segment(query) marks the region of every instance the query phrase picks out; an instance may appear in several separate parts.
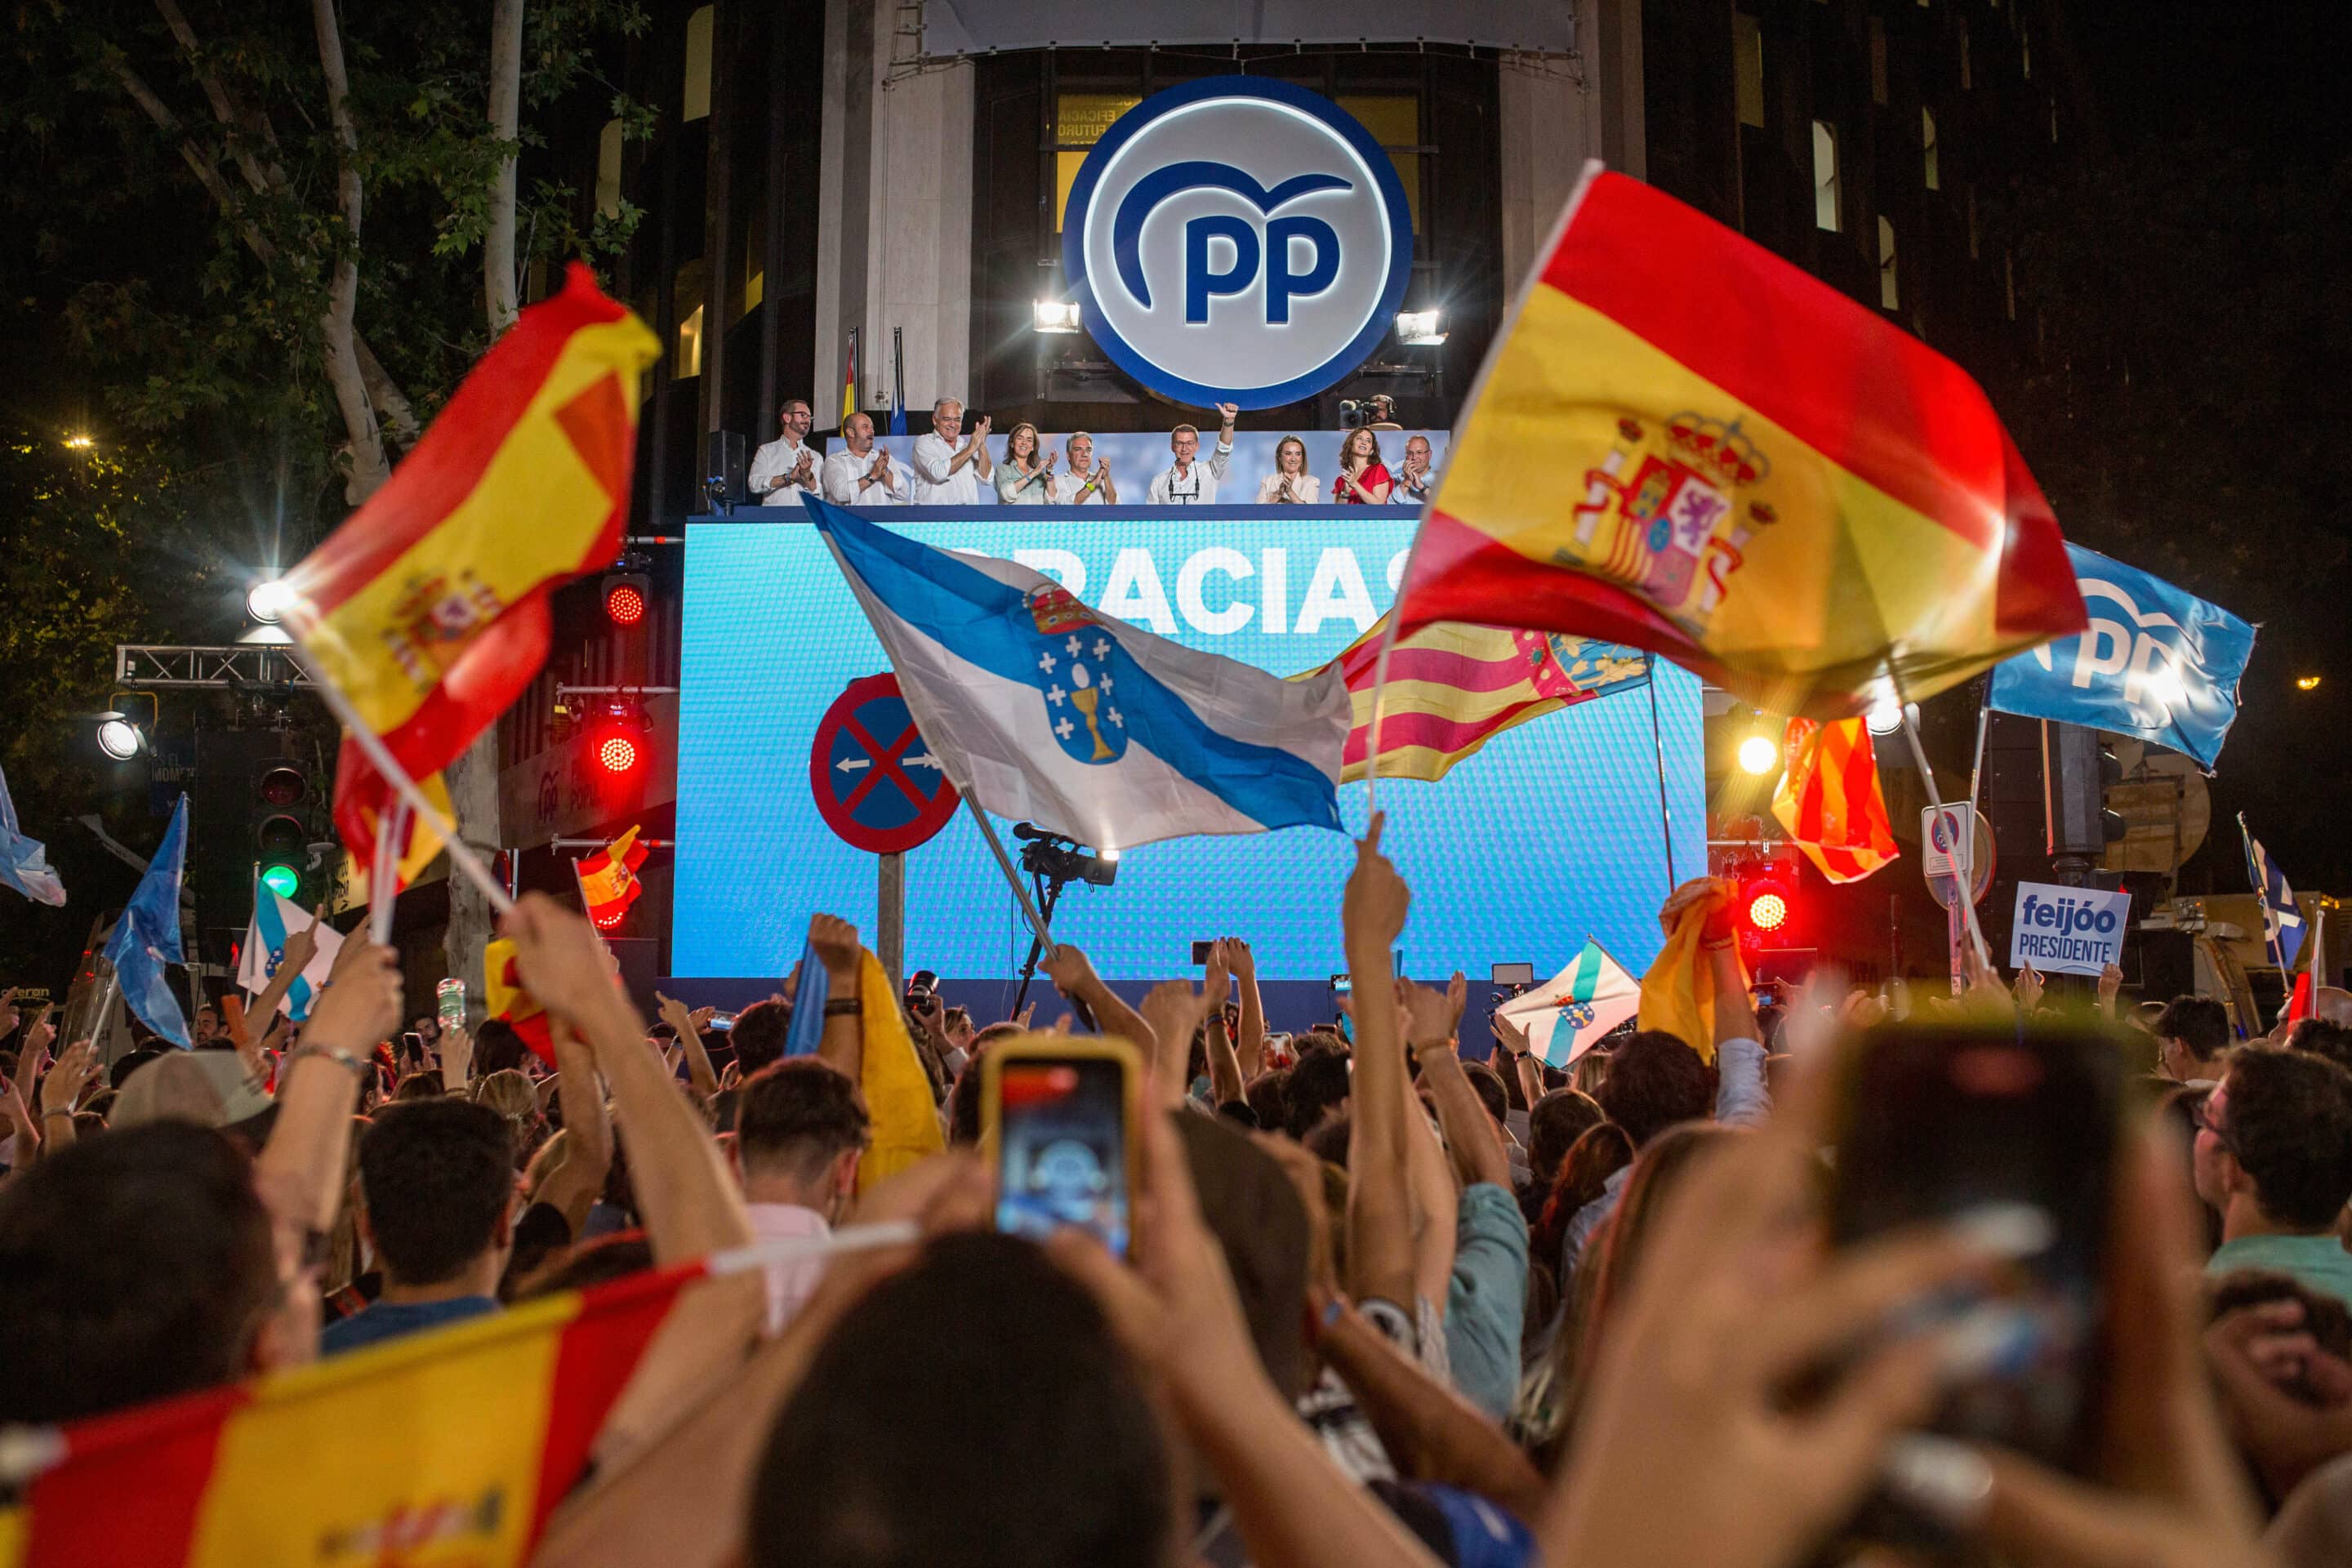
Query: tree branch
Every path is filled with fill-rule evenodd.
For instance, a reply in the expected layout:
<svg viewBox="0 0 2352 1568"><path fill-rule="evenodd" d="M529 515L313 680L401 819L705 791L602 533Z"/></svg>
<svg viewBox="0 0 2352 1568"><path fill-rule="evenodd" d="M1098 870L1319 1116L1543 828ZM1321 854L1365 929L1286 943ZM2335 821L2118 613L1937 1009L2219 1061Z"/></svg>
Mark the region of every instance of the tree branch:
<svg viewBox="0 0 2352 1568"><path fill-rule="evenodd" d="M237 132L257 132L264 142L275 146L275 137L263 116L241 110L217 73L205 62L199 39L174 0L155 0L155 6L188 58L191 70L203 89L219 124L231 132L229 149L250 188L257 195L285 189L284 173L274 162L261 163L239 141Z"/></svg>
<svg viewBox="0 0 2352 1568"><path fill-rule="evenodd" d="M493 0L487 109L492 134L507 151L500 157L492 180L484 236L485 302L490 335L494 341L515 321L519 310L515 247L520 63L523 47L524 0Z"/></svg>
<svg viewBox="0 0 2352 1568"><path fill-rule="evenodd" d="M331 123L339 145L338 194L346 231L334 265L328 309L320 322L326 370L347 431L351 468L346 482L346 497L354 506L368 499L389 477L389 467L374 413L359 366L353 326L357 290L358 250L362 230L362 188L355 161L358 141L349 108L349 82L333 0L312 0L314 20Z"/></svg>

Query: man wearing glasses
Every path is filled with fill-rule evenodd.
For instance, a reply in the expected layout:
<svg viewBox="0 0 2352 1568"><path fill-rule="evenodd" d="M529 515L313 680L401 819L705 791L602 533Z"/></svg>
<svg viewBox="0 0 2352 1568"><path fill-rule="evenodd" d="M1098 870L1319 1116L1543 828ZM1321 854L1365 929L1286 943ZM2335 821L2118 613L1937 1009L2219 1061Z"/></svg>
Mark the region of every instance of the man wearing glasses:
<svg viewBox="0 0 2352 1568"><path fill-rule="evenodd" d="M2206 1265L2210 1277L2250 1268L2287 1274L2307 1288L2352 1304L2352 1259L2335 1234L2352 1194L2352 1073L2322 1057L2290 1048L2252 1044L2230 1054L2222 1078L2204 1100L2192 1154L2196 1192L2222 1219L2222 1243Z"/></svg>

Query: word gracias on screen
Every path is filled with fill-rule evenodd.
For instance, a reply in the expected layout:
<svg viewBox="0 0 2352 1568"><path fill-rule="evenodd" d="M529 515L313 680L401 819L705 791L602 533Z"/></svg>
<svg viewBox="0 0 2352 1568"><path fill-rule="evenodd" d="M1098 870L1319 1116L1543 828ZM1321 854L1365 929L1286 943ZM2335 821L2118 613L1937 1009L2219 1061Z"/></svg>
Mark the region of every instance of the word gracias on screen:
<svg viewBox="0 0 2352 1568"><path fill-rule="evenodd" d="M1358 634L1370 628L1401 581L1408 552L1396 550L1381 568L1389 592L1376 605L1360 552L1351 547L1333 545L1317 551L1310 567L1304 559L1309 551L1268 546L1253 556L1229 546L1210 546L1187 554L1170 577L1151 549L1135 546L1118 548L1097 594L1091 592L1086 560L1071 550L1050 547L1020 547L1008 552L1011 560L1054 578L1099 613L1166 636L1178 636L1181 625L1211 637L1236 634L1254 624L1265 635L1311 635L1342 622ZM1305 584L1294 605L1290 584L1298 578ZM988 554L979 550L956 550L956 553Z"/></svg>

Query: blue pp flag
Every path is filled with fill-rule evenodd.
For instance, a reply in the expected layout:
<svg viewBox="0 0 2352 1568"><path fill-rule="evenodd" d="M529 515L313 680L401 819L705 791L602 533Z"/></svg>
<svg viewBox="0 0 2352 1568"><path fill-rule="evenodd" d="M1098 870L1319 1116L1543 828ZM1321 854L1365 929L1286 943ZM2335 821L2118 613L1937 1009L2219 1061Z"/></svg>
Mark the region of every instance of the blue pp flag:
<svg viewBox="0 0 2352 1568"><path fill-rule="evenodd" d="M67 903L67 894L58 877L47 864L45 844L23 836L4 774L0 774L0 883L36 901L60 907Z"/></svg>
<svg viewBox="0 0 2352 1568"><path fill-rule="evenodd" d="M2149 574L2072 543L2066 547L2090 617L2086 629L2007 659L1995 667L1989 706L2002 711L2105 730L2179 751L2210 771L2236 715L2238 686L2251 654L2255 630L2239 617Z"/></svg>
<svg viewBox="0 0 2352 1568"><path fill-rule="evenodd" d="M829 977L812 943L805 943L799 967L787 1034L782 1054L786 1058L816 1055L822 1039L824 1007L829 989Z"/></svg>
<svg viewBox="0 0 2352 1568"><path fill-rule="evenodd" d="M1243 834L1301 825L1339 828L1335 793L1353 704L1339 665L1291 681L1094 612L1055 580L1017 563L938 550L806 497L803 498L890 659L924 743L955 784L986 809L1108 851L1188 835Z"/></svg>
<svg viewBox="0 0 2352 1568"><path fill-rule="evenodd" d="M114 967L119 986L131 1011L164 1038L184 1049L192 1045L184 1016L165 974L165 965L184 963L180 919L180 897L184 858L188 800L183 793L163 840L102 950Z"/></svg>
<svg viewBox="0 0 2352 1568"><path fill-rule="evenodd" d="M2305 941L2305 923L2284 875L2259 841L2253 838L2242 812L2240 824L2245 845L2251 883L2262 904L2265 942L2284 973L2292 970Z"/></svg>

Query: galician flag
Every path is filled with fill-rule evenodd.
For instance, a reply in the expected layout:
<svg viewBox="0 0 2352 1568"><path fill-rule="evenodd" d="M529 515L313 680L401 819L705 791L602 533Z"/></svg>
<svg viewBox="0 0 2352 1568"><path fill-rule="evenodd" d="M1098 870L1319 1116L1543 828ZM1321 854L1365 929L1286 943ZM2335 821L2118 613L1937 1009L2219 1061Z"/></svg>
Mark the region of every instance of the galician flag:
<svg viewBox="0 0 2352 1568"><path fill-rule="evenodd" d="M314 914L269 889L257 885L256 907L244 941L236 979L239 986L249 994L258 994L274 977L283 959L289 936L314 926ZM314 954L278 1004L278 1010L297 1022L305 1020L311 1002L325 984L344 940L332 926L318 921Z"/></svg>
<svg viewBox="0 0 2352 1568"><path fill-rule="evenodd" d="M1563 1070L1597 1041L1637 1013L1641 994L1637 982L1593 940L1589 940L1576 958L1549 982L1501 1006L1497 1011L1525 1031L1533 1053L1549 1066Z"/></svg>
<svg viewBox="0 0 2352 1568"><path fill-rule="evenodd" d="M61 908L67 901L67 892L58 878L47 863L45 845L21 834L16 810L4 774L0 774L0 884L37 901Z"/></svg>
<svg viewBox="0 0 2352 1568"><path fill-rule="evenodd" d="M113 965L121 994L130 1009L164 1039L184 1049L193 1047L185 1017L164 972L166 965L184 963L180 907L188 816L188 796L182 794L163 840L104 946L103 954Z"/></svg>

